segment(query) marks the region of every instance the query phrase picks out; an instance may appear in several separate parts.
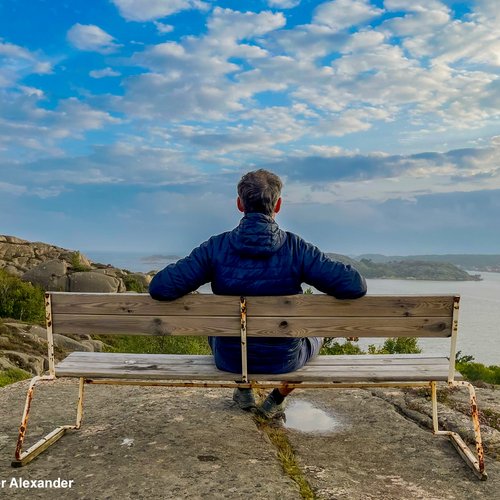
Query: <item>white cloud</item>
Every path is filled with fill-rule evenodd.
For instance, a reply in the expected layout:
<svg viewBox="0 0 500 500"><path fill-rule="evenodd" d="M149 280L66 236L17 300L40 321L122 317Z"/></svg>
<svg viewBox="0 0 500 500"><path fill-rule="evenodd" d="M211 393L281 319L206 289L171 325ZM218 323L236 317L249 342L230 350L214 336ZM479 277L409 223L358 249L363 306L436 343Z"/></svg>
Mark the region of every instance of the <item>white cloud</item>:
<svg viewBox="0 0 500 500"><path fill-rule="evenodd" d="M43 191L47 197L52 192L70 189L75 186L84 185L111 185L122 184L126 185L159 186L181 185L194 184L201 182L206 176L186 162L183 154L176 150L168 147L153 147L138 143L134 143L135 138L131 137L128 142L118 142L109 146L94 146L92 153L86 156L76 156L37 160L17 165L16 169L12 169L8 174L9 183L27 185L30 190L39 189L39 197Z"/></svg>
<svg viewBox="0 0 500 500"><path fill-rule="evenodd" d="M378 16L383 13L383 10L375 7L367 0L334 0L320 5L315 9L313 17L313 23L326 26L336 31L358 25Z"/></svg>
<svg viewBox="0 0 500 500"><path fill-rule="evenodd" d="M195 37L188 37L180 42L168 42L148 47L144 51L134 54L131 59L132 63L148 69L150 72L129 78L124 82L127 92L123 99L116 99L114 104L117 108L145 118L161 118L219 120L232 113L243 111L245 107L244 101L249 100L257 92L284 88L281 83L267 82L264 74L261 79L258 75L240 80L239 76L252 70L244 70L230 59L235 57L242 58L249 62L265 59L268 53L257 44L237 43L241 39L250 39L264 35L284 25L285 20L281 13L275 14L270 12L254 13L243 13L225 9L216 8L207 23L209 33L199 38Z"/></svg>
<svg viewBox="0 0 500 500"><path fill-rule="evenodd" d="M158 32L162 34L170 33L174 31L174 26L172 25L166 24L159 22L155 21L154 24L157 29Z"/></svg>
<svg viewBox="0 0 500 500"><path fill-rule="evenodd" d="M100 70L93 70L89 72L89 75L93 78L98 79L108 77L112 77L121 76L121 73L109 67L107 67Z"/></svg>
<svg viewBox="0 0 500 500"><path fill-rule="evenodd" d="M196 9L204 11L209 8L209 4L199 0L112 0L118 9L123 18L129 21L150 21L158 19L186 10Z"/></svg>
<svg viewBox="0 0 500 500"><path fill-rule="evenodd" d="M87 131L100 129L104 127L120 123L120 121L105 111L93 108L88 104L73 98L60 101L55 109L49 110L39 106L39 102L44 96L36 89L21 87L22 92L4 94L0 94L0 148L3 160L10 159L17 162L26 161L48 157L58 158L64 155L63 142L68 138L78 138L82 139Z"/></svg>
<svg viewBox="0 0 500 500"><path fill-rule="evenodd" d="M299 5L301 0L268 0L268 2L267 2L270 7L274 7L284 9L292 8L298 5Z"/></svg>
<svg viewBox="0 0 500 500"><path fill-rule="evenodd" d="M34 58L31 52L24 48L14 44L6 42L2 42L0 38L0 56L11 58L31 60Z"/></svg>
<svg viewBox="0 0 500 500"><path fill-rule="evenodd" d="M0 88L6 88L15 85L17 81L30 74L48 74L52 72L52 65L49 61L43 60L43 56L35 52L31 52L23 47L4 41L0 38Z"/></svg>
<svg viewBox="0 0 500 500"><path fill-rule="evenodd" d="M437 0L384 0L384 6L386 10L391 11L399 11L418 12L422 12L430 10L449 10L441 1Z"/></svg>
<svg viewBox="0 0 500 500"><path fill-rule="evenodd" d="M119 119L115 118L106 111L93 108L89 105L74 98L70 98L60 102L54 113L53 111L50 121L54 128L52 133L58 137L77 136L88 130L96 130L102 128L106 125L110 125L120 123Z"/></svg>
<svg viewBox="0 0 500 500"><path fill-rule="evenodd" d="M237 40L248 39L268 33L284 26L286 22L284 15L282 13L262 12L258 13L250 12L238 12L233 10L216 7L207 24L212 37L219 39L228 39Z"/></svg>
<svg viewBox="0 0 500 500"><path fill-rule="evenodd" d="M485 65L500 66L500 12L497 2L486 0L475 2L475 9L463 19L451 19L449 8L439 1L425 2L413 2L405 8L411 12L403 16L391 19L385 22L384 26L391 32L398 36L406 37L403 43L405 48L416 57L430 57L436 62L464 66L477 63ZM391 10L398 10L402 7L401 0L392 0L386 3L386 7Z"/></svg>
<svg viewBox="0 0 500 500"><path fill-rule="evenodd" d="M488 191L500 189L500 168L497 161L500 150L499 144L492 139L489 147L483 148L455 150L444 153L425 153L413 155L397 155L377 154L363 155L347 153L322 147L311 148L319 155L287 157L269 168L289 177L286 184L287 203L308 203L331 204L364 200L379 202L396 199L412 200L423 194L442 194L460 192ZM318 157L326 158L320 161Z"/></svg>
<svg viewBox="0 0 500 500"><path fill-rule="evenodd" d="M10 195L19 196L24 194L27 192L27 188L25 186L12 184L10 183L0 181L0 192L4 192Z"/></svg>
<svg viewBox="0 0 500 500"><path fill-rule="evenodd" d="M43 91L43 90L33 87L20 85L19 88L23 93L29 96L36 96L37 98L41 98L45 95Z"/></svg>
<svg viewBox="0 0 500 500"><path fill-rule="evenodd" d="M114 38L96 25L84 25L77 23L71 27L67 34L68 41L78 49L85 51L93 51L105 54L113 52L121 46L114 42Z"/></svg>

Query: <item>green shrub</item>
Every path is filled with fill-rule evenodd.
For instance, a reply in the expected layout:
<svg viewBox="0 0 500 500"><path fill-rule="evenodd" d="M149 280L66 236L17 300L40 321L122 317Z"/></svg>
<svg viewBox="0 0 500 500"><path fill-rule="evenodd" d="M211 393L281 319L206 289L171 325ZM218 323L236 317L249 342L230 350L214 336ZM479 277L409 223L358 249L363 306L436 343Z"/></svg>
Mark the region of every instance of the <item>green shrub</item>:
<svg viewBox="0 0 500 500"><path fill-rule="evenodd" d="M492 384L500 385L500 366L493 366L495 365L486 366L480 363L472 362L456 362L456 368L468 381L481 381Z"/></svg>
<svg viewBox="0 0 500 500"><path fill-rule="evenodd" d="M12 368L6 370L0 371L0 387L3 387L7 385L18 381L27 379L32 377L32 375L26 371L18 368Z"/></svg>
<svg viewBox="0 0 500 500"><path fill-rule="evenodd" d="M123 276L123 280L127 291L131 291L139 293L142 293L147 292L147 288L135 277L130 275Z"/></svg>
<svg viewBox="0 0 500 500"><path fill-rule="evenodd" d="M381 347L377 347L374 345L368 345L368 354L407 354L420 353L421 349L416 338L388 338ZM346 340L345 342L340 343L337 338L325 338L324 344L319 354L331 355L352 354L367 354L367 352L363 350L353 341Z"/></svg>
<svg viewBox="0 0 500 500"><path fill-rule="evenodd" d="M90 271L91 267L84 265L82 262L81 255L82 254L78 251L72 253L71 258L70 264L74 272L83 272Z"/></svg>
<svg viewBox="0 0 500 500"><path fill-rule="evenodd" d="M368 345L368 354L417 354L422 352L421 348L418 346L418 342L417 338L407 337L400 337L396 338L387 338L381 348L374 345Z"/></svg>
<svg viewBox="0 0 500 500"><path fill-rule="evenodd" d="M17 277L11 275L0 269L0 317L8 317L28 322L43 323L45 318L44 299L44 291L39 287L23 281Z"/></svg>
<svg viewBox="0 0 500 500"><path fill-rule="evenodd" d="M350 341L346 341L343 343L341 343L334 338L326 338L323 347L321 348L320 355L331 355L354 354L366 354L359 346L354 343Z"/></svg>
<svg viewBox="0 0 500 500"><path fill-rule="evenodd" d="M107 345L106 350L109 352L119 352L159 354L210 354L211 352L206 337L190 336L138 336L114 335L112 336L101 336L97 337Z"/></svg>

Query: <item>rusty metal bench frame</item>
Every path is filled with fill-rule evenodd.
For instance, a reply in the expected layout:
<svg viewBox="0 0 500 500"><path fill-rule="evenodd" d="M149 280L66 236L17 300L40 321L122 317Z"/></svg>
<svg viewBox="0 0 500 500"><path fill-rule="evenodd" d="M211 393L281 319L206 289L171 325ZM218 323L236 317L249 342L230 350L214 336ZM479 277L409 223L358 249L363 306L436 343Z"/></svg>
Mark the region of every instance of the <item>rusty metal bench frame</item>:
<svg viewBox="0 0 500 500"><path fill-rule="evenodd" d="M291 388L362 388L385 387L429 387L431 391L433 434L447 436L475 475L483 481L486 477L477 403L474 387L468 382L461 380L454 367L458 329L459 296L369 296L353 301L341 301L323 295L270 297L226 297L196 294L187 296L172 302L155 302L145 294L70 294L62 292L47 292L46 297L46 316L49 370L48 375L34 377L29 385L12 467L24 466L49 447L68 431L80 429L82 422L85 384L103 384L178 387L273 388L285 385ZM53 334L55 330L62 333L98 333L166 335L236 335L241 337L242 371L239 381L234 381L235 375L213 369L205 380L196 370L183 372L180 377L161 373L157 376L126 370L111 376L84 368L77 353L72 353L60 364L55 364ZM374 373L356 376L356 367L366 356L319 357L326 360L325 371L315 375L308 372L309 364L299 371L279 376L249 374L247 364L247 339L248 335L263 336L394 337L450 337L450 354L446 361L446 367L431 374L427 366L418 366L420 357L409 355L385 355L384 362L411 362L413 368L422 369L422 376L416 374L394 378ZM59 426L24 452L23 447L35 386L40 383L54 381L59 375L79 378L79 386L76 421L74 425ZM476 457L457 432L439 430L437 398L437 381L446 381L448 387L468 388L475 439ZM342 357L353 372L343 380L326 366L330 357L332 364ZM278 310L267 318L266 313L258 317L249 335L247 314L249 301L251 310ZM220 309L231 310L230 318L225 316L219 321L226 325L218 329L218 317L204 317L199 311L212 311ZM426 308L442 308L429 317L425 316ZM327 312L328 318L315 317L310 311ZM104 353L85 353L92 359ZM78 361L76 371L71 371L72 361ZM90 314L103 309L102 317ZM192 361L203 356L184 356ZM384 317L377 317L377 310L384 311ZM115 313L110 322L109 310ZM419 319L419 308L425 309ZM54 302L63 304L54 309ZM173 310L180 316L170 316Z"/></svg>

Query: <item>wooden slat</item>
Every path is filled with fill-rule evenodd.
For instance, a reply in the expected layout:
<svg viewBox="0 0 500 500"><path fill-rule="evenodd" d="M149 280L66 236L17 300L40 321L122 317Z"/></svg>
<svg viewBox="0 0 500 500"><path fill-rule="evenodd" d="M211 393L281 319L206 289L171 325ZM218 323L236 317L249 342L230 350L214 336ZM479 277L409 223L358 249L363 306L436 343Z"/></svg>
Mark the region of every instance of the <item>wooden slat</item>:
<svg viewBox="0 0 500 500"><path fill-rule="evenodd" d="M171 316L152 317L148 316L98 315L84 315L60 314L53 317L53 329L54 333L71 334L85 334L154 335L159 336L163 335L204 336L210 335L219 336L240 336L240 318L235 316L231 317Z"/></svg>
<svg viewBox="0 0 500 500"><path fill-rule="evenodd" d="M304 337L309 336L344 337L447 337L451 335L451 317L437 317L427 318L423 317L371 318L320 318L312 317L302 318L296 317L287 319L280 317L249 317L247 329L248 336ZM240 322L238 317L198 317L164 316L153 318L145 316L83 316L68 314L53 316L53 333L69 334L171 335L216 336L240 336Z"/></svg>
<svg viewBox="0 0 500 500"><path fill-rule="evenodd" d="M97 353L85 351L71 352L65 359L63 363L110 363L117 359L117 355L125 363L161 363L165 362L184 365L189 364L204 365L213 365L213 356L209 355L154 354L138 353ZM406 354L396 355L356 355L355 359L352 355L322 355L316 358L313 366L332 365L340 366L345 365L352 365L355 360L357 366L367 365L374 366L399 365L403 366L408 364L417 363L421 365L440 365L448 363L448 358L441 356L431 356L420 354L413 354L410 356Z"/></svg>
<svg viewBox="0 0 500 500"><path fill-rule="evenodd" d="M290 317L298 316L333 317L381 317L394 316L398 317L416 316L435 317L451 316L453 311L454 296L392 296L370 295L354 300L339 300L327 295L313 294L315 295L302 295L267 297L247 297L247 311L249 318L256 316L275 316L279 315Z"/></svg>
<svg viewBox="0 0 500 500"><path fill-rule="evenodd" d="M240 297L205 294L189 294L174 301L167 302L154 300L147 294L119 293L74 293L52 292L52 315L62 314L95 315L120 315L133 316L137 315L164 316L239 316Z"/></svg>
<svg viewBox="0 0 500 500"><path fill-rule="evenodd" d="M71 356L56 366L56 375L74 377L173 380L216 380L223 381L234 380L235 374L217 370L210 356L171 355L142 355L132 363L134 355L115 353L90 353L94 356L84 355ZM279 380L296 381L365 382L446 380L448 373L448 364L446 358L434 358L434 363L423 365L420 358L409 355L405 358L399 358L401 364L395 365L380 363L359 365L364 356L344 356L344 364L340 365L335 364L337 356L319 356L301 369L291 373L275 375L265 374L252 374L250 380L273 381ZM105 357L107 362L97 361ZM380 361L385 360L382 355ZM384 357L386 361L391 358ZM177 361L174 365L173 358Z"/></svg>
<svg viewBox="0 0 500 500"><path fill-rule="evenodd" d="M454 296L385 296L369 295L357 300L337 300L329 295L305 295L256 297L247 297L247 309L249 317L262 316L321 316L353 317L366 316L370 317L405 316L441 317L452 314ZM129 316L139 315L164 316L239 316L239 297L207 294L190 294L171 302L163 302L152 300L148 294L110 294L52 293L52 314L124 315Z"/></svg>

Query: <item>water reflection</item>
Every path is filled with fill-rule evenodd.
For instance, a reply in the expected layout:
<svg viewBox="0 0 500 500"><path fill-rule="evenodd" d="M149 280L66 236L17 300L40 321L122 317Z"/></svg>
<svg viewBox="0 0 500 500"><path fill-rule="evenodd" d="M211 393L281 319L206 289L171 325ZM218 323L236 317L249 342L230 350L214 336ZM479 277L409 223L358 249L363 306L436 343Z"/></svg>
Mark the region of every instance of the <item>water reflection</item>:
<svg viewBox="0 0 500 500"><path fill-rule="evenodd" d="M294 399L288 403L285 413L286 417L285 427L305 432L330 432L340 428L340 422L335 419L324 411L315 407L310 402Z"/></svg>

